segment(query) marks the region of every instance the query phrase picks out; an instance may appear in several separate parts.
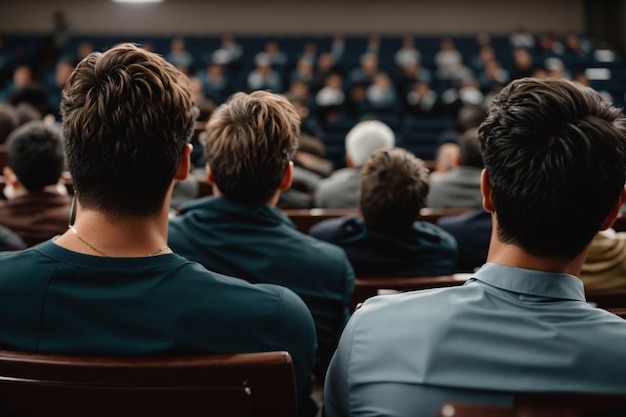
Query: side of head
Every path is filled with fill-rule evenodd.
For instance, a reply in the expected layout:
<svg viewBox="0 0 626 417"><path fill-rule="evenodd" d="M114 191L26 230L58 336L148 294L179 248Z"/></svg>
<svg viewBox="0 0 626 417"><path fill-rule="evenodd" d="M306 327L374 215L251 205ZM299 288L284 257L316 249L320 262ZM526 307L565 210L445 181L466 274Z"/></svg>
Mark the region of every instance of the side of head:
<svg viewBox="0 0 626 417"><path fill-rule="evenodd" d="M484 166L479 140L477 127L467 130L461 137L459 140L459 164L462 166L466 166L478 168L483 168Z"/></svg>
<svg viewBox="0 0 626 417"><path fill-rule="evenodd" d="M520 247L535 257L571 260L582 252L603 224L611 210L619 201L626 179L626 119L621 112L602 99L598 93L586 87L564 80L540 80L527 78L515 81L509 85L495 98L487 118L479 129L479 138L491 191L491 199L498 223L497 237L500 241Z"/></svg>
<svg viewBox="0 0 626 417"><path fill-rule="evenodd" d="M347 157L354 168L361 168L373 152L378 149L395 146L395 135L391 128L384 123L376 120L367 120L358 123L347 133L345 144Z"/></svg>
<svg viewBox="0 0 626 417"><path fill-rule="evenodd" d="M366 223L372 229L391 233L400 232L409 229L418 216L420 209L424 206L426 197L429 190L428 175L428 170L422 160L418 159L411 153L401 148L386 148L376 150L362 167L361 171L360 194L360 208Z"/></svg>
<svg viewBox="0 0 626 417"><path fill-rule="evenodd" d="M85 209L99 210L118 217L137 217L155 215L160 212L173 179L179 167L185 146L193 131L194 110L186 79L180 72L158 55L129 44L121 44L103 53L93 53L80 62L70 77L62 98L61 107L67 161L78 199Z"/></svg>
<svg viewBox="0 0 626 417"><path fill-rule="evenodd" d="M57 184L64 167L64 160L63 143L61 133L54 128L46 125L40 121L32 121L14 130L9 136L6 143L7 149L8 164L20 183L29 191L38 191L49 185Z"/></svg>
<svg viewBox="0 0 626 417"><path fill-rule="evenodd" d="M236 93L227 102L216 109L206 127L205 153L212 177L221 194L233 201L246 204L261 204L267 202L279 189L287 168L297 149L300 126L300 117L295 108L284 96L264 91L256 91L250 94Z"/></svg>

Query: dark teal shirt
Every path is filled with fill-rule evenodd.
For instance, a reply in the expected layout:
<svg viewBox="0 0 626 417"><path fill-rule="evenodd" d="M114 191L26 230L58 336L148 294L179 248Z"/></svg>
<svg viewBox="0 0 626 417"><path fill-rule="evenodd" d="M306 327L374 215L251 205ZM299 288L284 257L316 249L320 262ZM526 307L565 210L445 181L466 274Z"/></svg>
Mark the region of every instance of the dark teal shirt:
<svg viewBox="0 0 626 417"><path fill-rule="evenodd" d="M277 284L291 289L302 298L309 308L315 321L322 369L334 350L340 334L349 316L349 305L354 287L354 273L343 250L335 246L315 239L298 231L291 221L280 211L268 205L248 206L234 203L224 197L210 197L190 203L183 208L181 215L170 220L169 235L169 245L174 251L191 260L201 263L211 270L245 279L249 281Z"/></svg>
<svg viewBox="0 0 626 417"><path fill-rule="evenodd" d="M48 241L36 247L17 253L0 253L0 349L67 354L134 355L168 354L235 353L286 350L293 358L298 385L302 393L310 377L315 355L315 328L307 307L293 292L277 286L263 284L253 285L243 280L210 272L200 265L175 254L135 258L106 258L75 253Z"/></svg>

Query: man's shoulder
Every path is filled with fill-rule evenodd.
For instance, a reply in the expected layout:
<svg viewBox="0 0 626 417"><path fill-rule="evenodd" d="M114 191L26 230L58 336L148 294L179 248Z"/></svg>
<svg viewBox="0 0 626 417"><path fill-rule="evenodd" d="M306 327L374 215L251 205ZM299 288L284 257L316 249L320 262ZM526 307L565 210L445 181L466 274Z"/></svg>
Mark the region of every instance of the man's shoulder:
<svg viewBox="0 0 626 417"><path fill-rule="evenodd" d="M317 239L320 239L327 242L337 243L343 240L363 233L364 229L364 222L355 215L350 215L337 218L329 219L322 221L311 227L309 235Z"/></svg>
<svg viewBox="0 0 626 417"><path fill-rule="evenodd" d="M349 186L358 183L359 178L358 171L351 168L344 168L336 171L329 177L321 180L318 185L318 190L332 190Z"/></svg>

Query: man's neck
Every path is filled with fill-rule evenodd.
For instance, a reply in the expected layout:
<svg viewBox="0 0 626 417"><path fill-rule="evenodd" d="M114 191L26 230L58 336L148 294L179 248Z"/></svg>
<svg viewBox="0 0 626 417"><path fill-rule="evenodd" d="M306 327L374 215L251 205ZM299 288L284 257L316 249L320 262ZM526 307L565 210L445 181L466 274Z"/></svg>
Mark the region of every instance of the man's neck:
<svg viewBox="0 0 626 417"><path fill-rule="evenodd" d="M90 255L112 257L143 257L172 252L167 247L167 233L168 223L167 210L157 216L124 218L113 217L96 210L85 210L79 208L77 214L75 223L72 228L55 240L56 244L69 250Z"/></svg>
<svg viewBox="0 0 626 417"><path fill-rule="evenodd" d="M584 251L575 258L570 260L566 260L557 258L549 258L533 256L524 249L516 245L502 242L498 239L495 227L492 233L487 262L509 266L548 272L556 272L579 276L588 250Z"/></svg>

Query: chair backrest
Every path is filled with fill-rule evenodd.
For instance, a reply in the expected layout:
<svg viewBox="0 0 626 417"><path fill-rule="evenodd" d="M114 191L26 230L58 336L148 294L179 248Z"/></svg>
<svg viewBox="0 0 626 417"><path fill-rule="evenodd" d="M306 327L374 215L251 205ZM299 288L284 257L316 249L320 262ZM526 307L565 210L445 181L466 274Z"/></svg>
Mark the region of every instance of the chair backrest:
<svg viewBox="0 0 626 417"><path fill-rule="evenodd" d="M509 407L481 404L449 403L443 406L439 413L438 417L581 417L580 414L573 410L556 410L552 408L522 407Z"/></svg>
<svg viewBox="0 0 626 417"><path fill-rule="evenodd" d="M286 209L284 212L302 233L308 233L312 226L324 220L341 217L349 215L358 215L359 211L356 209L327 209L315 208L313 209Z"/></svg>
<svg viewBox="0 0 626 417"><path fill-rule="evenodd" d="M51 417L148 416L152 417L167 416L236 416L297 416L298 410L295 377L290 355L286 352L273 352L224 355L202 355L152 358L148 357L126 358L53 355L0 351L0 414L18 417L43 416Z"/></svg>
<svg viewBox="0 0 626 417"><path fill-rule="evenodd" d="M608 290L585 290L586 300L591 303L592 303L601 308L609 309L620 308L626 308L626 289L612 289Z"/></svg>
<svg viewBox="0 0 626 417"><path fill-rule="evenodd" d="M484 404L451 403L443 406L440 411L439 417L621 417L626 416L626 394L602 394L580 393L514 393L513 398L515 403L511 406L499 406Z"/></svg>
<svg viewBox="0 0 626 417"><path fill-rule="evenodd" d="M359 215L359 210L355 208L353 209L332 209L315 208L311 209L288 209L284 210L285 214L291 219L299 230L304 233L308 233L311 227L321 221L334 218L341 217L348 215ZM472 210L471 208L454 208L440 209L422 208L419 213L418 220L424 221L435 224L441 217L462 214Z"/></svg>
<svg viewBox="0 0 626 417"><path fill-rule="evenodd" d="M391 290L401 292L462 285L472 274L455 274L453 275L423 277L379 278L356 278L354 291L351 303L351 308L353 312L360 303L373 296L378 295L380 290Z"/></svg>
<svg viewBox="0 0 626 417"><path fill-rule="evenodd" d="M626 394L606 394L584 393L516 393L514 396L514 406L537 407L559 409L570 409L574 410L582 417L621 417L626 416Z"/></svg>

